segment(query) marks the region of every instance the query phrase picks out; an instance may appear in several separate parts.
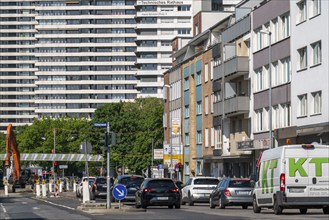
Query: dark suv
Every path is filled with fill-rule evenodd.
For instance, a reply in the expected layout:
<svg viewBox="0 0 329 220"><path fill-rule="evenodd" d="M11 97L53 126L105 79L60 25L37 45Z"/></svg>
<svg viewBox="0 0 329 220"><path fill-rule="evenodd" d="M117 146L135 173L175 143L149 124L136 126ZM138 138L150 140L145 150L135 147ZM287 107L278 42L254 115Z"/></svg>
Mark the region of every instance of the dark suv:
<svg viewBox="0 0 329 220"><path fill-rule="evenodd" d="M117 184L121 184L125 186L127 190L127 196L122 200L125 201L135 201L135 195L136 191L140 188L140 186L144 180L144 177L139 175L120 175L122 176L118 176L115 181L113 186L115 186ZM111 198L113 202L114 200L114 199L111 191ZM113 190L113 187L112 188Z"/></svg>
<svg viewBox="0 0 329 220"><path fill-rule="evenodd" d="M147 206L168 206L168 208L172 208L175 206L176 209L179 209L181 206L181 191L177 186L172 179L163 178L155 179L149 178L151 179L145 179L140 188L136 193L136 208L147 208Z"/></svg>

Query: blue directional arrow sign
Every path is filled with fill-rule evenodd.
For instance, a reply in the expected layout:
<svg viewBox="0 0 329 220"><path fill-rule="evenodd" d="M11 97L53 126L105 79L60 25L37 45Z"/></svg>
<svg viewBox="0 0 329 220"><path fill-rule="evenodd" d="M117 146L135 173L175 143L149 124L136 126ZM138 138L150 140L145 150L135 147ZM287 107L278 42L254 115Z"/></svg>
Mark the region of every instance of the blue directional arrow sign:
<svg viewBox="0 0 329 220"><path fill-rule="evenodd" d="M107 123L105 122L96 122L95 124L94 122L94 127L107 127Z"/></svg>
<svg viewBox="0 0 329 220"><path fill-rule="evenodd" d="M112 194L115 199L120 200L124 199L125 198L127 194L127 190L125 186L121 184L116 184L118 185L115 185L112 191Z"/></svg>

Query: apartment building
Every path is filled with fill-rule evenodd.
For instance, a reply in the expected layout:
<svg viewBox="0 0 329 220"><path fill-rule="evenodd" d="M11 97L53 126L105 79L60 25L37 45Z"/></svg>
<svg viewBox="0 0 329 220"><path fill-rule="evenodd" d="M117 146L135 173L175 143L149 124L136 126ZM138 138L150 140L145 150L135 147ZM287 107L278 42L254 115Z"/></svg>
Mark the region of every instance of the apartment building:
<svg viewBox="0 0 329 220"><path fill-rule="evenodd" d="M253 98L254 104L253 108L254 116L252 124L254 141L253 145L255 149L261 149L272 148L283 145L285 141L285 136L289 134L289 129L292 125L291 92L291 49L291 26L290 1L271 0L260 4L252 13L252 25L253 39L252 43L253 59L253 74L252 79L253 85ZM286 130L279 135L277 131L282 129Z"/></svg>
<svg viewBox="0 0 329 220"><path fill-rule="evenodd" d="M325 0L302 0L300 1L290 1L291 27L291 57L291 70L292 74L291 81L291 119L294 132L289 132L290 136L286 137L297 143L309 143L316 142L325 144L329 143L329 74L329 42L328 38L329 34L329 2ZM279 129L278 133L279 135L285 131Z"/></svg>
<svg viewBox="0 0 329 220"><path fill-rule="evenodd" d="M192 0L178 1L155 1L141 0L136 2L135 6L136 10L136 31L137 35L136 42L137 46L136 55L137 59L136 64L137 69L136 76L139 81L137 84L137 88L140 92L137 97L146 97L151 96L161 98L163 97L163 73L172 67L172 60L171 56L172 52L171 42L174 37L188 37L192 35L191 30L192 4Z"/></svg>
<svg viewBox="0 0 329 220"><path fill-rule="evenodd" d="M46 116L53 117L62 117L66 116L90 118L96 108L106 103L117 102L121 100L130 101L135 99L138 93L136 89L137 81L135 77L136 71L134 67L136 60L135 52L136 48L135 18L135 1L129 0L119 0L43 1L14 1L1 0L1 81L0 85L1 99L0 115L2 131L9 122L16 126L32 123L33 118Z"/></svg>

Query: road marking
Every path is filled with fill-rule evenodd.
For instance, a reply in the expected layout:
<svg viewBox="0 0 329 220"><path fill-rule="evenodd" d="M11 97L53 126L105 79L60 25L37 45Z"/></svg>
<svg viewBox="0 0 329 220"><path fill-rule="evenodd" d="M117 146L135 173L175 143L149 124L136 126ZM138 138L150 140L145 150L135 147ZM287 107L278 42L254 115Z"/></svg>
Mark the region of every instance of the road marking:
<svg viewBox="0 0 329 220"><path fill-rule="evenodd" d="M0 203L0 205L3 211L4 217L4 219L10 219L7 213L7 211L5 207L4 207L2 203ZM1 214L0 216L3 217Z"/></svg>
<svg viewBox="0 0 329 220"><path fill-rule="evenodd" d="M57 206L65 208L72 210L75 210L75 208L74 208L60 204L55 203L45 200L37 198L33 198L33 199L45 202L55 206Z"/></svg>

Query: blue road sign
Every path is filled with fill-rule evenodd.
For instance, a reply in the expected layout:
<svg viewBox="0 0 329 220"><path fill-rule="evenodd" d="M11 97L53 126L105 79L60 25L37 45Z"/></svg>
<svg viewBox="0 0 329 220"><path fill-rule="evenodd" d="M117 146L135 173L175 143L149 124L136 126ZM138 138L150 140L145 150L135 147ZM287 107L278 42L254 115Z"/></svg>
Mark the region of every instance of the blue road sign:
<svg viewBox="0 0 329 220"><path fill-rule="evenodd" d="M113 195L115 199L120 200L124 199L125 198L127 194L127 190L125 186L121 184L116 184L118 185L115 185L112 191L112 195Z"/></svg>
<svg viewBox="0 0 329 220"><path fill-rule="evenodd" d="M105 122L96 122L98 123L94 123L94 127L107 127L107 123Z"/></svg>

